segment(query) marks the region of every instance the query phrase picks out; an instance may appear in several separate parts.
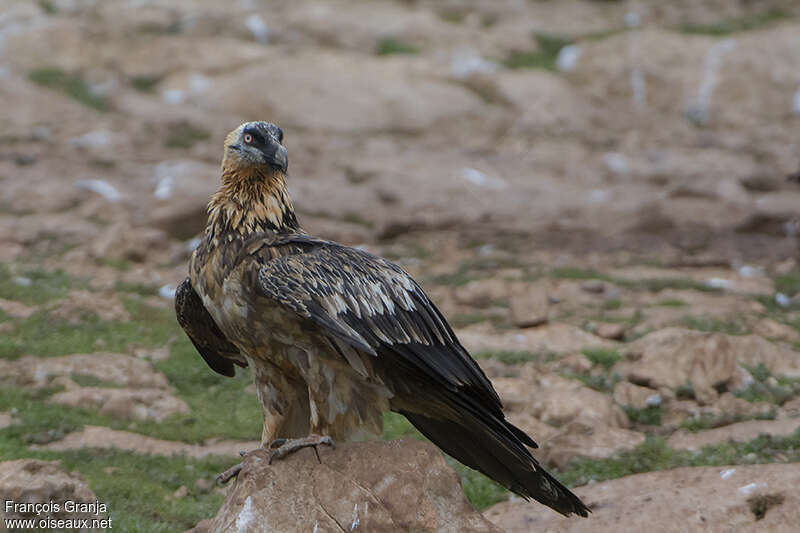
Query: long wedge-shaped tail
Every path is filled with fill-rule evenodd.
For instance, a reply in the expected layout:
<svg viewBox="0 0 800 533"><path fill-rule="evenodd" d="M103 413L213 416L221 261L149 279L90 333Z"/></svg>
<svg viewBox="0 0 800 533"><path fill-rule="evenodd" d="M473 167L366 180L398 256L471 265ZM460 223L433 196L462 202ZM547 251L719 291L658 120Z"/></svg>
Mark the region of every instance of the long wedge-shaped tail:
<svg viewBox="0 0 800 533"><path fill-rule="evenodd" d="M458 419L437 419L411 412L401 412L421 433L448 454L465 465L481 472L510 490L526 499L531 498L567 516L573 513L586 517L590 511L580 499L544 470L525 447L535 445L527 435L504 419L500 419L467 400L458 408Z"/></svg>

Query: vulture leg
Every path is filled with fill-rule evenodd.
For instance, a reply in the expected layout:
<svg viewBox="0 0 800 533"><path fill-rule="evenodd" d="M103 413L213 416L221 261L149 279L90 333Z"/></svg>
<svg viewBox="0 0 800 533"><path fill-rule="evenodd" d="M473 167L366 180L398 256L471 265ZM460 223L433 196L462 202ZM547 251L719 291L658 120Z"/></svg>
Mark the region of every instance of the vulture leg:
<svg viewBox="0 0 800 533"><path fill-rule="evenodd" d="M331 437L312 434L305 438L289 439L279 439L272 444L278 444L275 448L270 457L269 461L270 465L274 460L283 458L301 449L309 447L313 447L319 461L319 455L317 447L323 444L333 447L334 443Z"/></svg>

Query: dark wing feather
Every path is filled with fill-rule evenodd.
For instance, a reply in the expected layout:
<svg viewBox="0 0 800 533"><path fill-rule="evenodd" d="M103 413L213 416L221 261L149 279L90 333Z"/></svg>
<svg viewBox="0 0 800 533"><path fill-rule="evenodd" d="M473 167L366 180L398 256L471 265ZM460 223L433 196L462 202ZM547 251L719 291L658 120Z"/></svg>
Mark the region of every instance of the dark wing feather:
<svg viewBox="0 0 800 533"><path fill-rule="evenodd" d="M578 498L541 468L526 446L538 446L530 437L505 419L499 398L485 374L462 346L442 315L414 280L397 265L362 251L302 235L295 235L269 241L268 250L259 255L258 288L261 295L295 313L323 334L345 341L372 358L374 368L395 393L392 405L435 444L463 463L482 472L523 497L535 499L566 515L574 512L585 517L589 510Z"/></svg>
<svg viewBox="0 0 800 533"><path fill-rule="evenodd" d="M248 365L236 347L228 341L204 306L201 299L191 285L188 277L180 285L176 291L175 300L175 308L178 321L195 347L211 369L224 376L233 377L235 373L234 364L245 367Z"/></svg>
<svg viewBox="0 0 800 533"><path fill-rule="evenodd" d="M488 378L461 345L446 321L416 282L397 265L360 250L298 235L296 242L288 242L285 251L288 255L282 255L265 262L258 274L258 288L263 295L313 322L318 328L368 354L390 356L398 363L416 371L428 379L450 390L467 390L495 413L502 414L502 405Z"/></svg>

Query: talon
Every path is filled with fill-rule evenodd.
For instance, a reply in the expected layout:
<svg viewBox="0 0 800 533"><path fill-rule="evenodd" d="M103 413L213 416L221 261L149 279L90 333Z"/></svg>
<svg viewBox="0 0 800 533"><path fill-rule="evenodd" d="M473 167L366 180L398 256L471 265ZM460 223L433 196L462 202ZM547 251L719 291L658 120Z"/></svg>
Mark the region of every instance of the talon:
<svg viewBox="0 0 800 533"><path fill-rule="evenodd" d="M269 444L269 448L272 449L276 449L278 448L287 442L287 438L276 438Z"/></svg>
<svg viewBox="0 0 800 533"><path fill-rule="evenodd" d="M283 439L283 442L271 453L268 464L272 464L273 460L283 458L303 448L313 447L318 460L321 464L317 446L322 444L334 447L333 439L329 436L310 435L310 437L294 439ZM275 441L269 446L272 448Z"/></svg>
<svg viewBox="0 0 800 533"><path fill-rule="evenodd" d="M239 463L217 475L214 481L218 484L224 485L239 474L243 467L243 463Z"/></svg>

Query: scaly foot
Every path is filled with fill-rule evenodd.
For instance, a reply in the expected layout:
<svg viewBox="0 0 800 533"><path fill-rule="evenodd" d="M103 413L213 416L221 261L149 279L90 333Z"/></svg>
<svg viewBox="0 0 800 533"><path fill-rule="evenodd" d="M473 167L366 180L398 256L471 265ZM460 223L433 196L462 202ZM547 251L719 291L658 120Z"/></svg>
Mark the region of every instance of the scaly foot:
<svg viewBox="0 0 800 533"><path fill-rule="evenodd" d="M276 459L281 459L303 448L309 447L313 447L318 460L321 462L317 448L317 446L324 444L329 446L334 447L334 443L331 437L312 434L305 438L289 439L277 439L270 444L270 448L274 449L269 460L269 465Z"/></svg>
<svg viewBox="0 0 800 533"><path fill-rule="evenodd" d="M217 475L215 481L219 484L225 484L235 477L237 477L243 466L243 462L240 462L232 467ZM250 452L246 451L240 451L239 453L242 458L246 457Z"/></svg>

